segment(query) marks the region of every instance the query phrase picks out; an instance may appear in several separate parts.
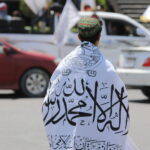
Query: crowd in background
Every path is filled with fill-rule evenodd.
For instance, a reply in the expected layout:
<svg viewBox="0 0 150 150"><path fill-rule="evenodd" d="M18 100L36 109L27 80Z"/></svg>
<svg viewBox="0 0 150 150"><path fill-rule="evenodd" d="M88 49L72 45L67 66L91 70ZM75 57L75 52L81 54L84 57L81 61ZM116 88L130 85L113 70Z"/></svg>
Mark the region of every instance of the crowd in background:
<svg viewBox="0 0 150 150"><path fill-rule="evenodd" d="M59 17L62 11L65 4L66 0L53 0L51 1L45 6L36 14L34 14L24 1L25 0L21 0L20 3L19 8L15 10L14 10L10 13L9 9L9 5L6 4L8 3L2 2L0 3L0 22L5 22L1 20L6 20L9 24L10 27L10 23L8 22L17 22L18 25L22 28L19 32L39 33L50 33L52 34L57 23L58 23ZM78 10L85 11L104 11L108 10L107 5L107 0L97 0L95 1L96 5L95 8L93 8L89 5L85 3L84 6L81 6L81 0L72 0L77 8ZM11 28L11 32L16 32L15 28L13 31ZM4 32L9 29L3 29ZM5 24L7 23L2 23ZM17 23L12 23L15 24Z"/></svg>

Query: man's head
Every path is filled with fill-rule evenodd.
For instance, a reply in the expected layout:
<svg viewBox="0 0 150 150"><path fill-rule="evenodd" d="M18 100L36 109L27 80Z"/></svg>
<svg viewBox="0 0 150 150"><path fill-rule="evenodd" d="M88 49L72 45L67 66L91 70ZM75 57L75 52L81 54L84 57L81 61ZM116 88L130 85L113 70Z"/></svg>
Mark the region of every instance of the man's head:
<svg viewBox="0 0 150 150"><path fill-rule="evenodd" d="M81 18L78 24L78 34L79 38L82 42L84 41L88 41L96 45L97 45L98 41L99 42L101 30L102 30L102 25L97 18L93 17L83 17L85 18Z"/></svg>

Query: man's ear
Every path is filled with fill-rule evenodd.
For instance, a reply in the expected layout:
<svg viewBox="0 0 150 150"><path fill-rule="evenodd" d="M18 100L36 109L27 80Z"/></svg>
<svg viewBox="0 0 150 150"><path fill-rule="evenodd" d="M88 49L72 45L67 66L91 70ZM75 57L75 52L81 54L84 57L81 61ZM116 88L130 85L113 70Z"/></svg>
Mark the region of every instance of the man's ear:
<svg viewBox="0 0 150 150"><path fill-rule="evenodd" d="M96 35L98 36L96 38L98 42L100 39L100 35Z"/></svg>
<svg viewBox="0 0 150 150"><path fill-rule="evenodd" d="M79 34L78 33L78 37L81 42L81 38Z"/></svg>

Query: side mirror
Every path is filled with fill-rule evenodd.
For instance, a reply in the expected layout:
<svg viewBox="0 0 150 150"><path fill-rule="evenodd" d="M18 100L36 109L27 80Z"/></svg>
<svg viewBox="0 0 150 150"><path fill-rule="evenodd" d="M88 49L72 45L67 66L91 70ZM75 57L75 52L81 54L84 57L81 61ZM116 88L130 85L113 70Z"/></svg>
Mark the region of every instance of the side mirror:
<svg viewBox="0 0 150 150"><path fill-rule="evenodd" d="M4 53L8 55L10 53L11 49L9 47L5 46L3 47Z"/></svg>
<svg viewBox="0 0 150 150"><path fill-rule="evenodd" d="M145 32L140 28L137 28L136 30L136 34L139 36L144 37L145 36Z"/></svg>

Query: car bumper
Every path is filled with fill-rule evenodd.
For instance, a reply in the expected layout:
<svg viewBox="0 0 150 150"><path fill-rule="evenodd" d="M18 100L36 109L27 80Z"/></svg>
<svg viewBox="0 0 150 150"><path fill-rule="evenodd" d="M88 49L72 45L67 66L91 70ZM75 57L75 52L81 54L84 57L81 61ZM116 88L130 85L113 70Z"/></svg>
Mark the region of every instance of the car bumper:
<svg viewBox="0 0 150 150"><path fill-rule="evenodd" d="M117 72L121 78L127 86L132 86L137 87L150 86L150 70L134 69L125 69L119 68L118 67Z"/></svg>

